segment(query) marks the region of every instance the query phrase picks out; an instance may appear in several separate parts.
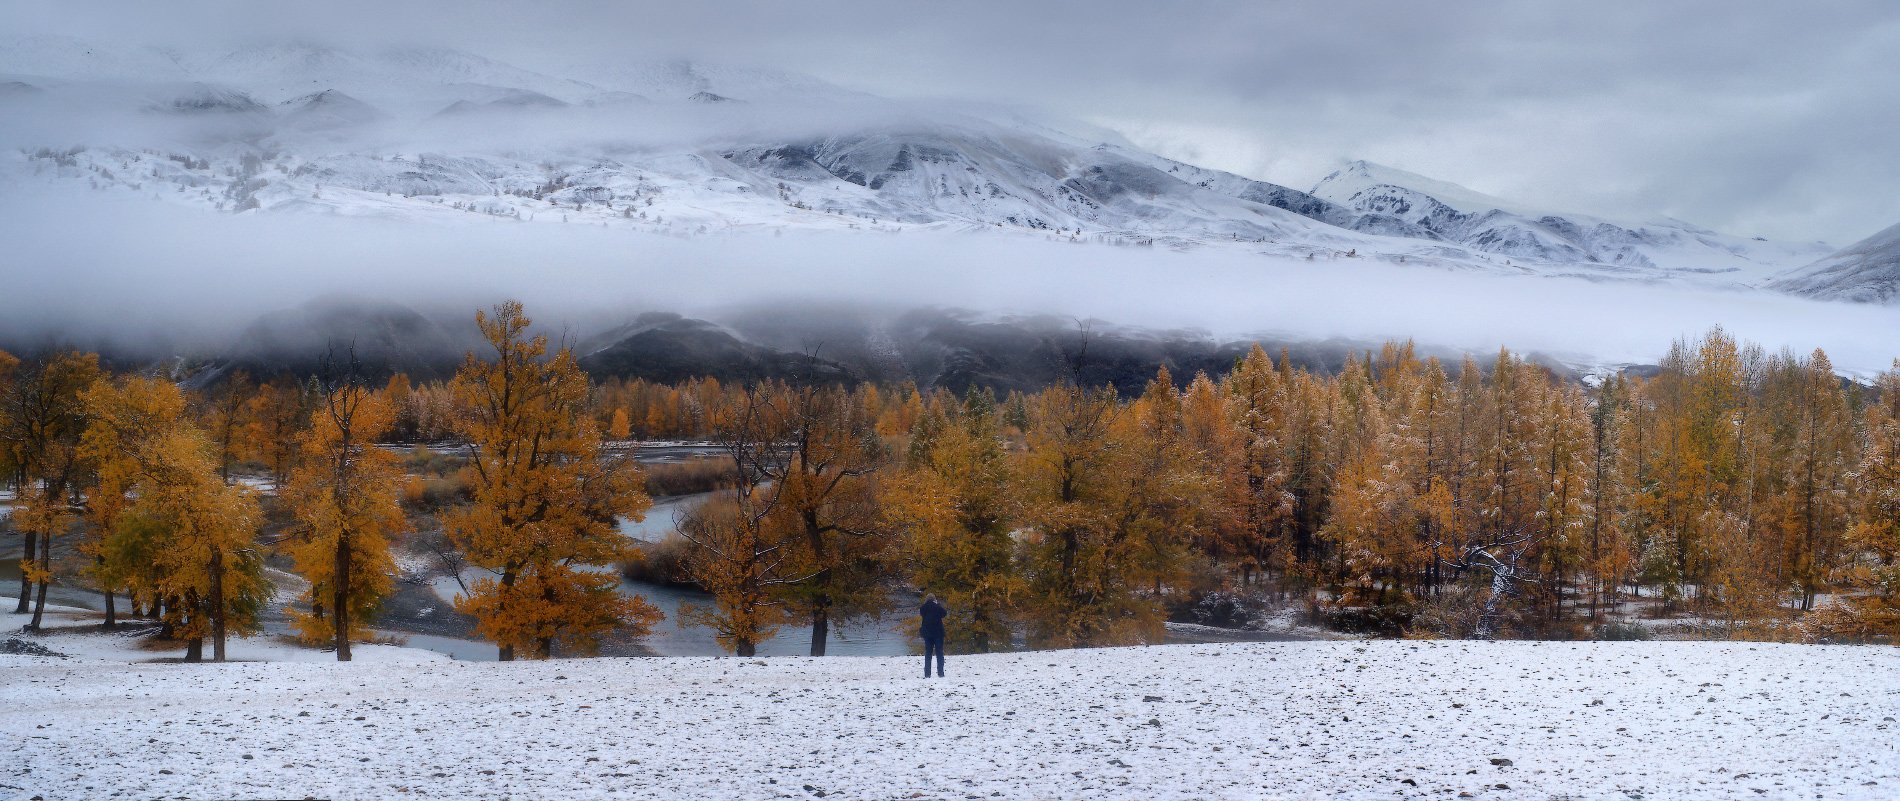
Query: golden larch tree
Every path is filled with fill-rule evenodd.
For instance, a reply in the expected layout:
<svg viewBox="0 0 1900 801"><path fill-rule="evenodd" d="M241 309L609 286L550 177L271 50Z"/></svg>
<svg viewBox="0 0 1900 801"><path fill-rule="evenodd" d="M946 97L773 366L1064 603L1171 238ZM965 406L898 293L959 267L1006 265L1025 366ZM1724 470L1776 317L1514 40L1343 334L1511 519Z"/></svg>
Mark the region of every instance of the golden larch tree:
<svg viewBox="0 0 1900 801"><path fill-rule="evenodd" d="M21 588L16 614L28 612L29 595L33 600L30 629L40 628L47 592L53 580L52 538L67 532L77 518L73 495L82 481L86 466L80 454L81 439L88 420L82 396L101 376L96 355L68 351L55 353L13 369L13 380L3 388L0 439L5 442L14 465L17 496L11 524L24 536Z"/></svg>
<svg viewBox="0 0 1900 801"><path fill-rule="evenodd" d="M392 585L395 569L388 538L409 526L398 501L401 473L394 454L375 446L375 437L390 430L396 417L392 396L372 393L355 381L324 382L310 424L299 440L301 459L282 495L298 524L286 545L298 574L308 583L309 612L294 612L294 622L305 642L333 642L338 661L351 661L351 638L363 630Z"/></svg>
<svg viewBox="0 0 1900 801"><path fill-rule="evenodd" d="M246 424L243 433L247 450L269 468L272 480L278 486L285 484L295 463L301 432L310 419L310 409L305 389L292 381L280 378L260 385L248 400L244 416Z"/></svg>
<svg viewBox="0 0 1900 801"><path fill-rule="evenodd" d="M563 347L550 356L546 336L528 334L530 323L518 302L510 301L475 317L492 353L492 361L469 354L453 382L462 434L469 442L473 502L445 516L444 526L472 565L493 574L477 581L457 607L478 620L478 632L498 645L501 659L512 660L520 650L538 658L552 657L556 644L591 652L603 633L622 626L634 636L644 636L662 614L642 598L622 596L609 566L631 555L628 542L617 530L617 518L641 516L652 503L642 489L643 476L629 459L601 457L599 431L585 410L589 385L571 350Z"/></svg>
<svg viewBox="0 0 1900 801"><path fill-rule="evenodd" d="M85 395L92 423L86 434L88 449L98 453L113 448L127 457L131 502L124 507L103 550L108 561L141 563L155 595L169 599L166 610L176 635L188 640L187 662L200 660L204 639L212 640L214 660L224 661L227 634L244 635L258 630L258 615L271 592L255 537L262 518L257 501L248 488L226 484L220 476L216 443L202 430L174 411L185 407L174 384L134 377L117 382L98 381Z"/></svg>
<svg viewBox="0 0 1900 801"><path fill-rule="evenodd" d="M714 496L682 516L677 529L690 547L682 562L686 576L711 595L712 605L685 605L679 611L683 619L713 629L718 642L738 656L754 656L758 645L772 636L787 619L783 588L808 577L787 571L791 551L790 532L775 513L778 496L765 465L784 459L782 418L773 412L768 393L755 386L747 389L722 416L718 439L733 467L735 486Z"/></svg>
<svg viewBox="0 0 1900 801"><path fill-rule="evenodd" d="M784 587L790 607L810 621L810 656L824 656L832 624L874 616L886 606L884 567L893 539L878 515L876 474L890 461L890 451L875 431L875 422L860 394L841 388L773 384L763 388L765 413L776 418L783 458L761 460L760 467L775 486L777 524L794 533L793 571L810 578Z"/></svg>
<svg viewBox="0 0 1900 801"><path fill-rule="evenodd" d="M1896 361L1892 369L1878 376L1876 402L1869 404L1864 417L1866 436L1853 477L1858 514L1848 537L1853 558L1846 572L1867 592L1863 597L1850 601L1872 631L1900 637L1900 361Z"/></svg>
<svg viewBox="0 0 1900 801"><path fill-rule="evenodd" d="M948 645L952 650L983 653L1010 643L1010 620L1024 584L1012 560L1015 515L1011 505L1009 461L1003 442L995 397L990 391L972 387L961 402L942 397L914 415L908 452L902 468L885 489L882 512L905 537L905 560L911 582L921 591L937 594L949 613Z"/></svg>

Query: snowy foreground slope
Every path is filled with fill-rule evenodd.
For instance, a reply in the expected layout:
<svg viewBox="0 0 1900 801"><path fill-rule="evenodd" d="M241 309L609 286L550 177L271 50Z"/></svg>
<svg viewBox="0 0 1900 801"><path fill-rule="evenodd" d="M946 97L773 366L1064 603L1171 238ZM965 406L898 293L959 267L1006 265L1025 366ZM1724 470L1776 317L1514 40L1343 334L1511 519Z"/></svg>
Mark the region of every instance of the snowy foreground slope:
<svg viewBox="0 0 1900 801"><path fill-rule="evenodd" d="M0 741L11 743L0 789L14 798L757 798L1452 798L1894 798L1900 789L1900 651L1888 648L1699 643L1320 642L1167 646L955 658L948 679L922 680L911 658L591 659L512 664L452 662L394 648L371 648L359 663L128 664L76 645L110 636L72 634L41 640L80 655L69 658L5 656Z"/></svg>

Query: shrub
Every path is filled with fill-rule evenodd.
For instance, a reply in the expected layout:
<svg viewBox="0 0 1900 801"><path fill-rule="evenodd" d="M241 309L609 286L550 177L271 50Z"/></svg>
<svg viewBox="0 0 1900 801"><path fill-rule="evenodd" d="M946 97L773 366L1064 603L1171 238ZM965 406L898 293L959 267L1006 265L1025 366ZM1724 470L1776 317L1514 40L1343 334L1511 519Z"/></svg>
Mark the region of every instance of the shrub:
<svg viewBox="0 0 1900 801"><path fill-rule="evenodd" d="M1205 594L1188 610L1193 622L1203 625L1227 628L1242 628L1252 625L1258 610L1252 599L1231 591L1216 591Z"/></svg>
<svg viewBox="0 0 1900 801"><path fill-rule="evenodd" d="M1626 623L1607 623L1597 627L1594 632L1594 638L1603 641L1647 641L1654 639L1654 632L1648 627L1636 624Z"/></svg>
<svg viewBox="0 0 1900 801"><path fill-rule="evenodd" d="M447 454L433 450L425 445L416 445L403 455L402 462L405 471L414 474L446 477L456 472L465 465L466 459L458 455Z"/></svg>
<svg viewBox="0 0 1900 801"><path fill-rule="evenodd" d="M1408 604L1391 604L1387 605L1364 607L1344 607L1327 610L1322 613L1324 623L1329 629L1350 634L1362 634L1388 638L1402 638L1412 627L1418 611L1415 606Z"/></svg>
<svg viewBox="0 0 1900 801"><path fill-rule="evenodd" d="M627 580L654 584L688 586L692 585L685 569L685 560L692 545L678 533L673 533L658 542L637 543L638 557L621 563L619 567L622 576Z"/></svg>
<svg viewBox="0 0 1900 801"><path fill-rule="evenodd" d="M645 487L648 494L654 497L676 496L707 492L734 487L737 482L737 472L730 460L723 458L710 458L680 462L660 463L642 466L646 481Z"/></svg>
<svg viewBox="0 0 1900 801"><path fill-rule="evenodd" d="M443 477L409 476L402 487L402 499L405 505L414 510L439 511L444 508L470 500L472 496L469 483L462 470Z"/></svg>

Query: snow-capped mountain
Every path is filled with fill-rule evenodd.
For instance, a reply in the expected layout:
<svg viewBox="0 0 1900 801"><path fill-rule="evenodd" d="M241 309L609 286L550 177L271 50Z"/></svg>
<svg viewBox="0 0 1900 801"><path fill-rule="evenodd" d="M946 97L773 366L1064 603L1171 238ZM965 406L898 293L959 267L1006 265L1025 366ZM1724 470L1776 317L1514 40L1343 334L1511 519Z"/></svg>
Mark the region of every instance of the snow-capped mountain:
<svg viewBox="0 0 1900 801"><path fill-rule="evenodd" d="M1586 265L1596 271L1623 271L1633 276L1649 277L1684 273L1728 278L1744 284L1767 277L1789 263L1825 250L1820 244L1781 244L1729 236L1674 220L1638 224L1608 221L1588 216L1537 210L1404 171L1359 160L1321 180L1310 193L1356 213L1345 225L1354 230L1445 241L1535 264Z"/></svg>
<svg viewBox="0 0 1900 801"><path fill-rule="evenodd" d="M1886 304L1900 303L1900 224L1896 224L1813 263L1776 277L1766 285L1771 288L1819 299Z"/></svg>
<svg viewBox="0 0 1900 801"><path fill-rule="evenodd" d="M749 230L950 228L1118 245L1229 249L1310 260L1356 258L1452 269L1741 287L1821 257L1827 249L1726 236L1678 222L1632 224L1524 208L1455 186L1364 162L1353 163L1306 191L1175 161L1142 150L1111 132L1010 109L888 101L799 76L673 60L577 66L551 74L450 50L413 48L358 52L298 43L199 54L159 49L115 50L68 39L35 38L0 50L0 119L48 122L0 126L11 182L66 181L236 213L376 215L442 222L605 224L683 235Z"/></svg>

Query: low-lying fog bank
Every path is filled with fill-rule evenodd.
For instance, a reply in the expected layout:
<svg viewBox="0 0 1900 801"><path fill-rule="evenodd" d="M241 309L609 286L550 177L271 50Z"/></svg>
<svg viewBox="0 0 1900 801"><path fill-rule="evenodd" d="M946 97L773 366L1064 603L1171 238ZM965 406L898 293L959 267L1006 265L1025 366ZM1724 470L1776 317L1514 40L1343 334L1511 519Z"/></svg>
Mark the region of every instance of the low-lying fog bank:
<svg viewBox="0 0 1900 801"><path fill-rule="evenodd" d="M718 235L683 239L549 222L414 225L400 221L285 215L214 216L130 199L75 196L39 188L0 197L6 291L0 294L0 340L20 348L58 341L84 347L138 348L155 353L217 351L261 317L336 293L408 305L432 319L459 320L505 297L521 298L544 330L578 340L657 309L722 321L792 310L960 308L983 314L1039 314L1163 330L1192 329L1217 342L1253 337L1285 341L1413 339L1426 346L1485 354L1502 345L1573 364L1653 363L1673 339L1718 326L1771 349L1825 349L1842 372L1862 376L1891 366L1900 340L1900 317L1887 307L1817 302L1774 294L1462 273L1347 258L1309 262L1238 254L1050 242L1033 236L948 232Z"/></svg>

